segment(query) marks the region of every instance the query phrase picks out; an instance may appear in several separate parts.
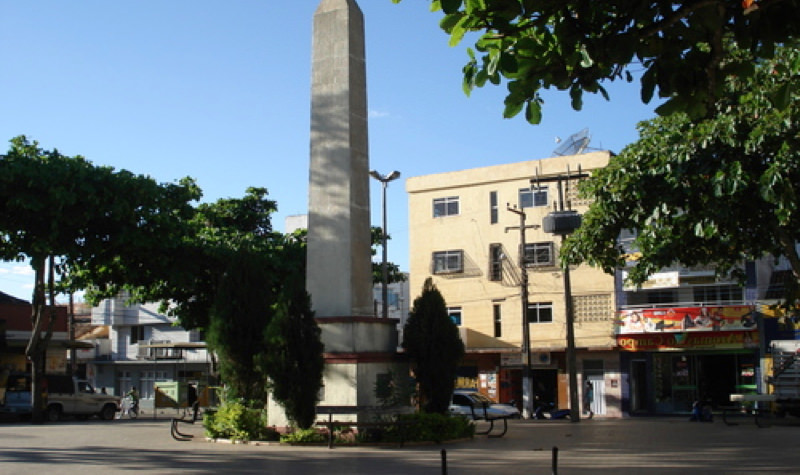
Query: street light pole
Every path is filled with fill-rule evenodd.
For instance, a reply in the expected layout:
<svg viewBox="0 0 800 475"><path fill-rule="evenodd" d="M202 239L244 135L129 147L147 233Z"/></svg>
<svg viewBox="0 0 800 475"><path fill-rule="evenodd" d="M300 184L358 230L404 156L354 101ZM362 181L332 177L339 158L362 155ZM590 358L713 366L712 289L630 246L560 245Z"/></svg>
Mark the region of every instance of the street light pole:
<svg viewBox="0 0 800 475"><path fill-rule="evenodd" d="M388 237L387 230L387 201L386 196L388 183L400 177L400 172L395 170L387 175L383 175L372 169L369 173L372 177L381 182L382 186L382 318L388 318L388 272L387 261L388 257L387 250L387 241Z"/></svg>

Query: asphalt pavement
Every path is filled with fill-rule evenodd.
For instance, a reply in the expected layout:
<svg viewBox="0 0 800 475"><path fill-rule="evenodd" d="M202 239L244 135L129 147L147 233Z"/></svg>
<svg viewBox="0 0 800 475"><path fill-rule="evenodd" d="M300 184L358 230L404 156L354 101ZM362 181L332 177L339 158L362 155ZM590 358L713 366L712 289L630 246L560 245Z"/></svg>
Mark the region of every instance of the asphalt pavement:
<svg viewBox="0 0 800 475"><path fill-rule="evenodd" d="M800 425L783 423L760 429L749 419L736 419L737 425L729 426L719 420L709 423L690 422L685 418L660 418L592 419L574 423L562 420L528 421L510 421L508 433L502 439L477 436L473 440L427 445L342 447L235 444L205 441L200 425L181 424L181 431L195 436L191 441L181 442L170 437L170 419L141 418L137 420L90 421L65 421L41 425L20 422L0 423L0 474L112 474L136 471L158 474L184 473L189 474L442 474L444 457L448 474L552 474L553 448L557 447L557 474L725 474L800 473L800 452L797 448Z"/></svg>

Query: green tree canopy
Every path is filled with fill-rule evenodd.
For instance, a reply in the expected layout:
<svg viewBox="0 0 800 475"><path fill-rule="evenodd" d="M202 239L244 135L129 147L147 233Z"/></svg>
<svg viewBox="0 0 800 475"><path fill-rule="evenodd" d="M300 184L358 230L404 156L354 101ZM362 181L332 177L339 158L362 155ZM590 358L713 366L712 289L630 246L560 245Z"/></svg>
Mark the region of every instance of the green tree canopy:
<svg viewBox="0 0 800 475"><path fill-rule="evenodd" d="M322 382L322 344L305 286L306 253L304 230L287 236L272 230L271 215L278 207L265 188L248 188L245 197L224 199L199 205L192 220L193 232L186 236L183 247L173 260L174 272L161 285L132 289L137 301L162 301L162 310L177 317L183 328L204 328L211 348L219 358L221 375L236 397L242 398L252 407L263 405L270 384L276 400L284 406L287 416L301 427L308 427L314 422L314 409Z"/></svg>
<svg viewBox="0 0 800 475"><path fill-rule="evenodd" d="M446 413L454 387L458 367L465 352L465 347L459 335L458 328L449 316L444 298L433 283L432 278L427 278L424 284L421 295L414 300L411 312L404 328L404 336L402 345L411 360L413 373L418 384L421 403L427 412L436 413Z"/></svg>
<svg viewBox="0 0 800 475"><path fill-rule="evenodd" d="M496 85L506 79L508 91L505 101L504 117L513 117L524 109L527 121L536 124L541 121L541 90L553 88L569 92L574 110L581 109L583 92L598 93L609 98L603 86L606 81L623 80L630 82L641 72L641 99L648 104L654 95L670 99L657 110L663 114L681 110L694 118L714 114L713 102L724 93L724 78L734 76L745 78L753 74L753 59L731 60L728 43L750 52L755 60L770 59L776 46L795 38L800 28L800 2L795 0L699 0L670 2L631 0L431 0L431 10L444 12L440 27L450 35L450 45L456 45L471 31L480 35L468 52L469 60L464 69L464 88L466 93L489 82Z"/></svg>
<svg viewBox="0 0 800 475"><path fill-rule="evenodd" d="M400 270L398 265L391 262L387 262L387 284L406 281L406 275ZM372 256L376 256L377 252L376 246L382 246L382 240L383 232L381 227L372 226L371 229L371 252ZM377 284L383 282L382 273L382 262L377 262L373 261L372 266L373 284ZM391 239L390 235L387 234L387 240Z"/></svg>
<svg viewBox="0 0 800 475"><path fill-rule="evenodd" d="M744 261L768 255L788 257L796 279L800 276L800 262L795 245L800 239L800 215L797 210L800 175L800 98L797 87L800 81L800 52L794 43L777 49L774 59L760 60L741 50L736 61L752 60L757 64L752 76L730 77L725 81L725 95L715 103L715 115L702 121L693 121L685 114L676 114L640 123L640 139L627 147L585 183L581 193L594 201L583 218L583 225L567 242L561 257L575 263L584 261L612 272L625 264L625 253L639 252L629 276L632 283L641 283L652 273L677 261L688 266L714 263L721 272L740 268ZM635 230L635 238L627 249L616 241L624 230Z"/></svg>
<svg viewBox="0 0 800 475"><path fill-rule="evenodd" d="M214 304L209 312L209 322L206 341L219 359L221 377L237 397L244 399L249 406L262 406L267 398L268 377L265 369L257 364L260 357L270 350L265 337L266 328L274 316L270 310L276 299L274 293L276 276L272 273L269 259L261 253L243 249L232 253L214 296Z"/></svg>
<svg viewBox="0 0 800 475"><path fill-rule="evenodd" d="M71 157L41 149L37 143L21 136L12 139L7 155L0 157L0 259L19 260L29 258L35 274L31 338L25 352L32 361L34 422L41 420L42 404L39 379L44 370L45 351L52 334L54 315L44 312L46 279L53 301L57 285L66 290L79 290L91 285L98 295L107 294L116 282L123 281L136 285L150 285L164 278L172 269L162 257L170 254L181 246L185 223L195 212L190 202L200 198L200 191L188 177L177 184L160 184L151 178L112 168L95 166L80 156ZM45 279L46 265L50 262L49 278Z"/></svg>

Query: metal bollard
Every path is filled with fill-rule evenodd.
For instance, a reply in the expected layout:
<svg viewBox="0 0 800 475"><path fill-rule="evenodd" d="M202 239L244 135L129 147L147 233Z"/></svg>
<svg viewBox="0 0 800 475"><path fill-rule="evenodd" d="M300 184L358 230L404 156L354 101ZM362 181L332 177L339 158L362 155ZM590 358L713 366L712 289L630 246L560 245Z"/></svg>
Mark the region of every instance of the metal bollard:
<svg viewBox="0 0 800 475"><path fill-rule="evenodd" d="M447 463L446 450L442 448L441 453L441 461L442 475L447 475Z"/></svg>
<svg viewBox="0 0 800 475"><path fill-rule="evenodd" d="M558 447L554 446L552 449L552 473L553 475L557 475L558 469L557 467L558 463Z"/></svg>

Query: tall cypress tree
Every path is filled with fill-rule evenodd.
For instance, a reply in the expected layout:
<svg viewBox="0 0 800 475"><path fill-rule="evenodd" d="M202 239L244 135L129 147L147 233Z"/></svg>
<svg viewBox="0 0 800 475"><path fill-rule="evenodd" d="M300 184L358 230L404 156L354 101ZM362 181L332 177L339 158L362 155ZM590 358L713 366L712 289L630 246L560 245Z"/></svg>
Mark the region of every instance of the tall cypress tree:
<svg viewBox="0 0 800 475"><path fill-rule="evenodd" d="M423 286L422 294L414 300L413 307L404 329L404 339L402 345L412 362L412 367L419 389L421 404L425 412L438 413L447 413L450 398L454 388L458 367L465 352L465 347L459 335L458 328L448 315L445 300L434 284L431 278L427 278Z"/></svg>

